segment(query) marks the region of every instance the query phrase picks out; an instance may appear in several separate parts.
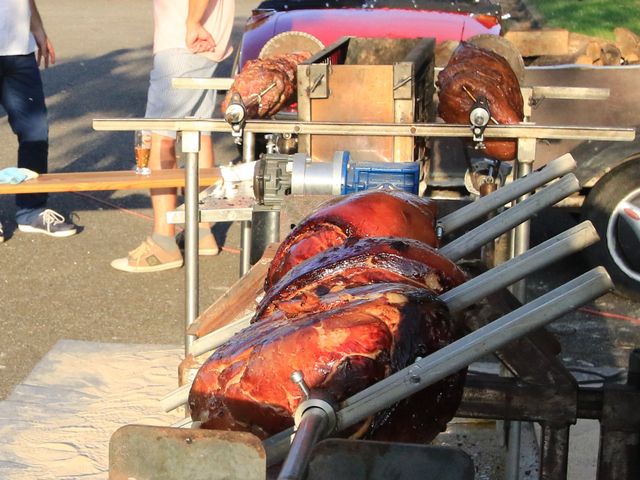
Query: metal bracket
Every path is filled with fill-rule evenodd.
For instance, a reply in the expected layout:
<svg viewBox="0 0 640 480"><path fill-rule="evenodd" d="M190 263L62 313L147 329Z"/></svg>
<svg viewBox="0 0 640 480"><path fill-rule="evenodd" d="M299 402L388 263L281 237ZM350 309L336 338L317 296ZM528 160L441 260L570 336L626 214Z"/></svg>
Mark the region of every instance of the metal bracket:
<svg viewBox="0 0 640 480"><path fill-rule="evenodd" d="M328 82L329 72L329 65L324 63L320 64L315 64L309 65L308 71L309 77L309 83L308 92L309 98L316 99L329 98L329 92Z"/></svg>
<svg viewBox="0 0 640 480"><path fill-rule="evenodd" d="M394 100L403 100L412 99L413 88L414 84L413 80L414 78L413 63L407 62L394 63L393 74L393 92Z"/></svg>

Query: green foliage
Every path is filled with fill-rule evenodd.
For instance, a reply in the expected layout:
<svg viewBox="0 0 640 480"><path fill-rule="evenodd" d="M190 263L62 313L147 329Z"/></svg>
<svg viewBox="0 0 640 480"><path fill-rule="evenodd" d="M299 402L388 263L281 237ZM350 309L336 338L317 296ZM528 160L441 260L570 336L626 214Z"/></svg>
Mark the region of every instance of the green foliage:
<svg viewBox="0 0 640 480"><path fill-rule="evenodd" d="M544 17L544 26L564 28L574 32L610 39L614 38L613 29L617 27L625 27L640 35L640 0L529 0Z"/></svg>

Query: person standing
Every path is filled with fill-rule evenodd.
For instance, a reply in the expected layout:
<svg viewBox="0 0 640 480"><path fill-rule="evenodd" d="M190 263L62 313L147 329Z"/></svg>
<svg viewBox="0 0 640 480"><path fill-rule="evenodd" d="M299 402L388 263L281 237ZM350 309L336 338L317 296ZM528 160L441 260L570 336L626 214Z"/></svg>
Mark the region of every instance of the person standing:
<svg viewBox="0 0 640 480"><path fill-rule="evenodd" d="M0 0L0 103L7 113L9 123L18 140L18 167L32 170L38 173L48 173L48 121L42 82L39 67L43 62L46 69L56 61L54 48L45 31L42 20L34 0ZM56 237L67 237L77 233L76 226L65 221L64 217L54 210L46 208L47 193L16 195L16 221L20 231L30 233L41 233Z"/></svg>
<svg viewBox="0 0 640 480"><path fill-rule="evenodd" d="M145 118L182 118L189 117L212 118L215 106L215 92L211 90L174 89L171 85L172 77L212 77L218 64L231 54L230 39L235 13L235 0L153 0L154 21L153 64L150 77ZM153 272L182 267L183 262L182 255L175 239L175 226L167 222L167 212L175 210L177 202L177 189L164 188L150 190L154 222L151 235L125 257L112 260L111 267L128 272ZM176 168L175 132L165 131L153 131L149 167L153 170ZM216 255L219 251L209 224L199 224L199 255ZM203 133L201 137L200 166L206 168L214 165L213 145L210 134Z"/></svg>

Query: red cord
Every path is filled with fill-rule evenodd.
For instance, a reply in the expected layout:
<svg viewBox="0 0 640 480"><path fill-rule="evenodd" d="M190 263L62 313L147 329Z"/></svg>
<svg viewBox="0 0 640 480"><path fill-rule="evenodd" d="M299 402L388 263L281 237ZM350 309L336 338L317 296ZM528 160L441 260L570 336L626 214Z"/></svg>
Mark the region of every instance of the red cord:
<svg viewBox="0 0 640 480"><path fill-rule="evenodd" d="M583 312L602 317L607 318L617 319L626 321L634 325L640 326L640 319L619 314L614 313L604 312L584 307L577 309Z"/></svg>
<svg viewBox="0 0 640 480"><path fill-rule="evenodd" d="M82 192L72 192L74 194L88 198L94 201L116 209L121 211L147 220L153 221L153 217L143 214L127 209L118 205ZM240 250L229 247L222 246L222 251L223 251L235 254L240 254ZM175 227L180 231L183 229L180 227Z"/></svg>
<svg viewBox="0 0 640 480"><path fill-rule="evenodd" d="M153 218L147 215L127 209L116 204L100 199L88 194L81 192L72 192L74 194L88 198L98 203L100 203L119 210L132 215L152 221L153 221Z"/></svg>

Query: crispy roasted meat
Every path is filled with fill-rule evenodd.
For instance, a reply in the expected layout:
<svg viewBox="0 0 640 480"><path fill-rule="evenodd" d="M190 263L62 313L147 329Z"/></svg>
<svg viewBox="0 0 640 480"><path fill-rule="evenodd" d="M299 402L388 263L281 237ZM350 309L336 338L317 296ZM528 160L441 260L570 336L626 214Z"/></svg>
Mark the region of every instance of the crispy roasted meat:
<svg viewBox="0 0 640 480"><path fill-rule="evenodd" d="M253 324L216 351L198 372L189 397L192 418L201 422L204 428L251 431L262 439L293 425L293 415L302 397L300 390L289 378L294 369L301 371L309 388L323 391L339 402L413 362L417 356L425 356L453 341L457 333L446 308L430 291L401 284L387 284L357 287L321 296L316 313L302 312L294 316L275 312L272 317ZM393 423L404 422L409 416L416 429L407 425L404 440L429 441L442 430L455 411L460 399L463 372L452 376L414 396L418 403L404 401L387 411L379 413L359 431L372 438L383 438L393 432L403 431L403 427Z"/></svg>
<svg viewBox="0 0 640 480"><path fill-rule="evenodd" d="M343 197L321 206L318 211L306 218L290 233L277 250L266 277L265 290L269 289L293 267L327 249L341 244L349 237L399 237L415 239L432 246L438 245L435 233L436 204L431 200L402 191L388 190L372 190L358 193Z"/></svg>
<svg viewBox="0 0 640 480"><path fill-rule="evenodd" d="M264 59L251 60L246 63L242 70L235 78L233 83L221 105L221 109L224 114L233 94L238 92L247 109L248 118L260 118L273 116L277 113L288 103L293 100L296 89L297 65L311 57L310 52L294 52L296 53L280 54Z"/></svg>
<svg viewBox="0 0 640 480"><path fill-rule="evenodd" d="M439 97L438 113L447 123L469 124L469 115L477 98L486 97L492 117L499 124L517 124L523 120L523 100L518 79L506 60L499 55L466 42L462 42L438 77ZM505 161L514 160L517 154L517 143L515 139L484 139L486 156Z"/></svg>
<svg viewBox="0 0 640 480"><path fill-rule="evenodd" d="M466 274L452 262L424 243L410 239L383 237L370 238L350 238L342 245L325 251L294 268L269 290L256 309L255 321L262 319L278 309L296 314L298 310L313 311L316 307L317 299L328 292L334 292L354 286L378 283L403 283L427 289L437 295L466 281Z"/></svg>
<svg viewBox="0 0 640 480"><path fill-rule="evenodd" d="M309 387L338 403L458 338L458 331L446 307L436 296L466 281L466 274L434 249L435 206L431 202L403 192L373 191L340 198L326 204L294 229L278 251L270 268L270 287L258 307L251 325L216 350L197 373L188 399L192 417L205 428L249 431L264 439L293 425L295 411L302 399L302 392L289 378L296 369L302 372ZM444 429L460 402L465 369L442 380L381 412L343 434L382 440L428 442Z"/></svg>

